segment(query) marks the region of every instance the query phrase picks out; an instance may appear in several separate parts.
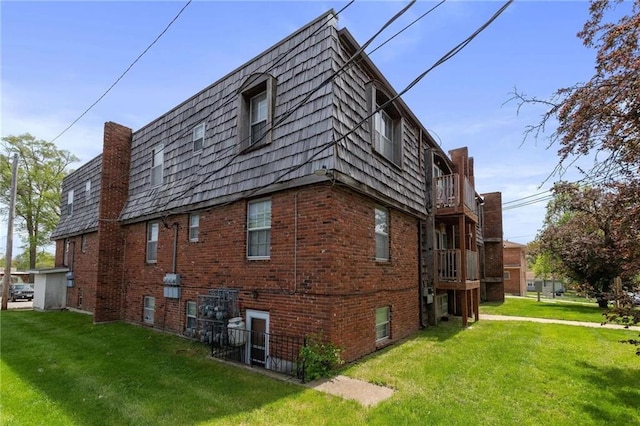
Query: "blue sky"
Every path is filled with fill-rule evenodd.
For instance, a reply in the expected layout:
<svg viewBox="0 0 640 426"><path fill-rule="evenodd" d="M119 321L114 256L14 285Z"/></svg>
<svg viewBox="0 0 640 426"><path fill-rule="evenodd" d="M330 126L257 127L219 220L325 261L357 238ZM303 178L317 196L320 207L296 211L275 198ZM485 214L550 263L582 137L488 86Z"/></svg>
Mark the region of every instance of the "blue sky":
<svg viewBox="0 0 640 426"><path fill-rule="evenodd" d="M557 163L556 146L548 150L545 141L523 141L524 126L536 123L542 110L530 106L517 114L515 103L506 103L514 87L545 99L558 88L588 79L593 71L594 52L584 47L576 35L589 15L587 1L516 1L486 30L454 58L437 68L402 98L439 142L445 151L465 145L475 160L476 189L480 192L502 191L503 203L548 190L550 182L541 187ZM30 133L40 139L52 140L98 98L171 21L187 1L75 2L0 2L1 24L1 136ZM83 163L101 153L103 122L112 121L138 129L331 8L339 11L347 1L228 2L194 0L164 35L92 110L55 142L61 148L73 152ZM448 1L370 56L395 89L399 91L490 17L503 3L492 1ZM408 2L358 0L339 16L339 26L348 28L361 45ZM504 239L524 243L532 241L544 218L545 202L503 211ZM420 1L373 42L371 49L435 5L434 1ZM564 178L579 179L579 175L571 170ZM0 238L6 238L6 224L0 228Z"/></svg>

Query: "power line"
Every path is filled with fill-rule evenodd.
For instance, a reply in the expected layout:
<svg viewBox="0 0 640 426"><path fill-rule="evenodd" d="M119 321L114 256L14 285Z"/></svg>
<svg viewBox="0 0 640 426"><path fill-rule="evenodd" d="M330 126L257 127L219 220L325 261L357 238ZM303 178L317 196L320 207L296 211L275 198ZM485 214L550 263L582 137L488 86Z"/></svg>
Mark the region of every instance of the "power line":
<svg viewBox="0 0 640 426"><path fill-rule="evenodd" d="M317 86L309 91L301 101L287 111L274 123L268 128L264 132L258 141L265 137L267 134L283 124L293 113L307 103L314 93L315 93L330 82L337 77L363 53L364 49L369 46L380 33L416 3L416 0L412 0L410 3L392 17L355 53L336 71L334 72ZM179 194L173 197L160 208L164 208L179 199L198 186L203 184L209 179L227 167L237 158L245 152L240 150L230 158L225 164L213 171L208 173L202 180L197 181ZM240 145L251 137L251 135L239 142ZM236 148L236 144L226 149ZM352 3L349 3L343 10ZM221 151L226 153L226 150ZM304 162L300 167L305 164Z"/></svg>
<svg viewBox="0 0 640 426"><path fill-rule="evenodd" d="M181 9L177 14L164 29L144 50L127 68L102 95L83 112L67 127L49 142L52 143L63 135L81 119L97 104L113 89L128 72L167 31L189 5L193 0L188 0L186 4Z"/></svg>
<svg viewBox="0 0 640 426"><path fill-rule="evenodd" d="M496 19L499 17L514 0L508 0L491 18L482 25L468 37L444 55L429 68L412 81L407 87L387 101L365 117L346 133L336 139L321 145L319 150L302 163L292 167L280 175L272 182L256 188L248 193L246 196L250 196L278 182L287 175L309 163L325 150L341 141L354 132L363 124L380 111L411 89L423 79L427 74L453 57L465 47Z"/></svg>

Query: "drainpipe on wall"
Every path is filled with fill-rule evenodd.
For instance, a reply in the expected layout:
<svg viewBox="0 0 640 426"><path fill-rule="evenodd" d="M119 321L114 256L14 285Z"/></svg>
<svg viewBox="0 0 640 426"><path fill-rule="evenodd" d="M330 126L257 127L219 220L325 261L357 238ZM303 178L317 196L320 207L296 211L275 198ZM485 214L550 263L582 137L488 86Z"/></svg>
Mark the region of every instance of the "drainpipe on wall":
<svg viewBox="0 0 640 426"><path fill-rule="evenodd" d="M422 256L422 234L419 220L417 225L418 239L418 287L419 309L419 324L422 329L426 328L426 325L424 321L424 298L422 292L422 265L423 261Z"/></svg>

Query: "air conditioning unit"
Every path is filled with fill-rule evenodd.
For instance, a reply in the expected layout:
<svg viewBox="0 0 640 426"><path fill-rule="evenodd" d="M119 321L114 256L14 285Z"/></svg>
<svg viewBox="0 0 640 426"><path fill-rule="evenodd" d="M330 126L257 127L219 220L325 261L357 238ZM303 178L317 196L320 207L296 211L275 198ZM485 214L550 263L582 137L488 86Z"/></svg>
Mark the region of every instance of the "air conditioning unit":
<svg viewBox="0 0 640 426"><path fill-rule="evenodd" d="M444 316L448 316L449 312L448 311L448 296L445 292L445 294L439 294L435 296L435 313L436 319L440 319Z"/></svg>

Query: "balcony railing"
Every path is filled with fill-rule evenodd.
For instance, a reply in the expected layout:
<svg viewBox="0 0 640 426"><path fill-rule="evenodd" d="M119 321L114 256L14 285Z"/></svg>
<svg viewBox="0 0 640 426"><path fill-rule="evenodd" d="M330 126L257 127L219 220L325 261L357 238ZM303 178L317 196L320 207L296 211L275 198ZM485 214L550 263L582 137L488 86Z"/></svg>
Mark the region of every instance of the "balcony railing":
<svg viewBox="0 0 640 426"><path fill-rule="evenodd" d="M436 257L438 276L440 282L462 282L461 255L461 250L457 249L436 250ZM478 252L469 250L465 250L466 263L466 281L472 281L479 280Z"/></svg>
<svg viewBox="0 0 640 426"><path fill-rule="evenodd" d="M477 215L478 213L478 208L475 196L475 189L468 179L469 178L465 178L465 187L464 198L465 206L472 211Z"/></svg>
<svg viewBox="0 0 640 426"><path fill-rule="evenodd" d="M456 207L460 205L460 197L459 174L451 174L434 178L435 198L436 208ZM478 208L475 196L475 189L467 177L465 178L464 205L476 214L478 214Z"/></svg>
<svg viewBox="0 0 640 426"><path fill-rule="evenodd" d="M458 206L460 201L459 180L458 174L451 174L449 175L435 177L434 181L436 208L454 207Z"/></svg>

